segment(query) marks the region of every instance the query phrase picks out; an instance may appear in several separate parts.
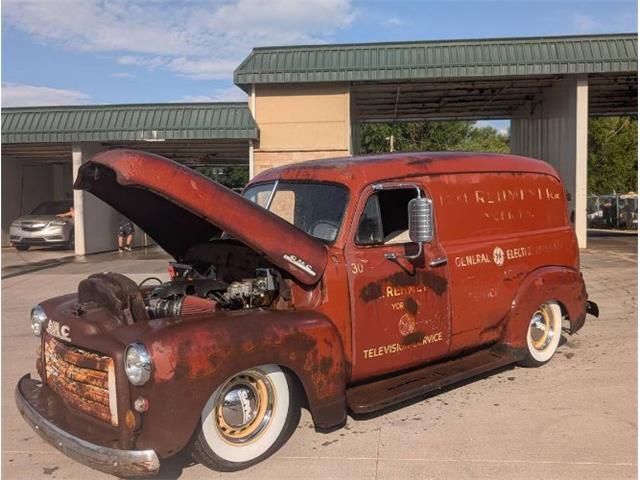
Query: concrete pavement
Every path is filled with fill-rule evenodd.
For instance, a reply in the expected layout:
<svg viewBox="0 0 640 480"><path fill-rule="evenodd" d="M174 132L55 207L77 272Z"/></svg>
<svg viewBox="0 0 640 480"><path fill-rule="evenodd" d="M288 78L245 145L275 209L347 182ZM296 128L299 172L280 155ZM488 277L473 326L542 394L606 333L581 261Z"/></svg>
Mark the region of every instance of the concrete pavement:
<svg viewBox="0 0 640 480"><path fill-rule="evenodd" d="M513 479L553 478L572 479L637 478L637 272L636 237L625 237L624 241L593 237L590 249L582 252L582 266L590 297L600 305L601 319L590 318L580 334L568 337L553 360L541 369L509 368L430 397L422 398L372 418L349 419L345 428L326 435L314 432L309 415L305 410L296 433L280 451L263 463L240 473L222 474L174 460L163 467L162 478L198 479L203 478L317 479L324 478L385 479L472 478ZM39 439L20 417L13 403L13 389L18 377L33 369L36 340L28 325L28 311L39 300L75 290L77 283L91 273L108 270L124 273L138 281L149 275L166 275L166 257L152 251L147 255L122 256L106 254L4 278L2 287L2 475L6 478L102 479L110 477L73 462Z"/></svg>

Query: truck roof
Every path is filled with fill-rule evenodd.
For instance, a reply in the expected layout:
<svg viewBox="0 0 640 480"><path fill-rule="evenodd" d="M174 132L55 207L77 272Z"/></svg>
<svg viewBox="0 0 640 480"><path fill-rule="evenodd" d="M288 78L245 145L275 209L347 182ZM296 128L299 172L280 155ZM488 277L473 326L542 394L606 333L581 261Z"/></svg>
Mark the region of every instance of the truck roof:
<svg viewBox="0 0 640 480"><path fill-rule="evenodd" d="M353 185L360 183L368 184L373 182L430 175L457 173L501 172L534 173L549 175L559 179L559 175L551 165L541 160L509 154L460 152L413 152L407 153L379 154L314 160L278 167L262 172L253 179L251 183L266 181L275 179L333 181Z"/></svg>

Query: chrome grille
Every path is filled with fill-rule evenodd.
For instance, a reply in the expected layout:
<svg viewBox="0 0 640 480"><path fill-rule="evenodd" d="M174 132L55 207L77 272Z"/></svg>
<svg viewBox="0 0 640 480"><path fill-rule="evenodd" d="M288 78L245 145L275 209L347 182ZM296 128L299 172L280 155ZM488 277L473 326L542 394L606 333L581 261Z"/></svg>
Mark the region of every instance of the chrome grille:
<svg viewBox="0 0 640 480"><path fill-rule="evenodd" d="M22 221L20 224L21 228L25 231L38 231L44 229L48 224L47 222L37 221Z"/></svg>

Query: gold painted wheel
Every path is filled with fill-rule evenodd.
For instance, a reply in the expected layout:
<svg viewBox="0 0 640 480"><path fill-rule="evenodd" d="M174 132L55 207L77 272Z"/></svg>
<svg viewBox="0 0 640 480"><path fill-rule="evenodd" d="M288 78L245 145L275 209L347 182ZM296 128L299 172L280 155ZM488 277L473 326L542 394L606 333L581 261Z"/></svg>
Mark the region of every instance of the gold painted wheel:
<svg viewBox="0 0 640 480"><path fill-rule="evenodd" d="M195 460L210 468L220 471L234 471L243 469L260 461L275 452L290 436L297 426L300 415L300 396L294 392L294 378L277 365L265 364L237 372L219 385L210 396L201 413L200 430L197 434L192 447L192 454Z"/></svg>
<svg viewBox="0 0 640 480"><path fill-rule="evenodd" d="M214 421L216 429L225 440L233 444L245 444L255 439L267 428L272 415L275 399L272 385L267 376L256 370L249 370L231 378L220 390L216 400Z"/></svg>
<svg viewBox="0 0 640 480"><path fill-rule="evenodd" d="M549 361L555 353L559 344L562 332L562 310L559 303L554 301L550 301L539 306L532 315L527 325L526 338L526 356L519 364L530 367L537 367L542 365Z"/></svg>
<svg viewBox="0 0 640 480"><path fill-rule="evenodd" d="M530 334L532 338L532 345L536 350L543 351L549 344L553 338L555 332L552 320L552 315L547 305L543 305L533 314L530 324Z"/></svg>

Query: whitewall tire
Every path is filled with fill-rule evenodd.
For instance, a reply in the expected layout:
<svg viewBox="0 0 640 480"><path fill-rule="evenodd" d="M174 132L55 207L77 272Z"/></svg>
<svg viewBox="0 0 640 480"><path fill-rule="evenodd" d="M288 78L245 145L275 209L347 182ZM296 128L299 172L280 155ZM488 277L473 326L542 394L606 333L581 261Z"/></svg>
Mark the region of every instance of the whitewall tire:
<svg viewBox="0 0 640 480"><path fill-rule="evenodd" d="M300 406L294 383L288 374L276 365L264 365L245 370L232 376L213 392L202 411L200 428L193 445L193 456L197 461L210 468L220 471L234 471L249 467L269 456L284 444L298 424L300 413Z"/></svg>
<svg viewBox="0 0 640 480"><path fill-rule="evenodd" d="M562 311L560 305L556 302L548 302L538 307L531 317L527 325L526 344L526 358L521 362L524 366L533 367L537 367L546 363L552 358L556 351L562 335Z"/></svg>

